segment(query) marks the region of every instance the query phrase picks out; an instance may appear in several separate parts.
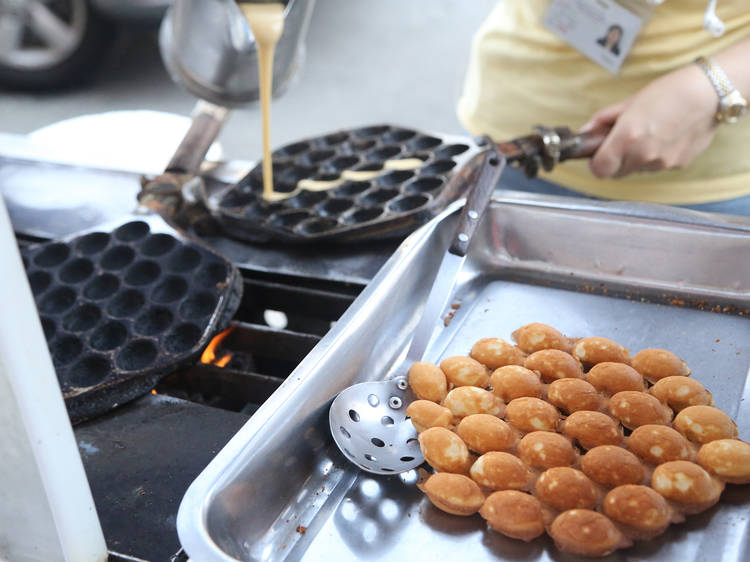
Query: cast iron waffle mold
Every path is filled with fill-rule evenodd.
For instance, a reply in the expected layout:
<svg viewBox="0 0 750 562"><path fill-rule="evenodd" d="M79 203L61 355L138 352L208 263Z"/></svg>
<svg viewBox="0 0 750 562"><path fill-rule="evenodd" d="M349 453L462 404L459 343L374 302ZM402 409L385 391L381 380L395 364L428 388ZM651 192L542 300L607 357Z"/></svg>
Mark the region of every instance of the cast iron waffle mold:
<svg viewBox="0 0 750 562"><path fill-rule="evenodd" d="M295 242L330 240L354 240L402 236L428 221L452 201L461 196L468 184L467 165L481 150L470 138L429 133L391 125L373 125L340 131L295 142L273 152L274 191L295 194L281 201L269 202L262 197L263 187L262 163L258 163L241 181L223 193L213 211L226 232L231 236L253 241L277 240ZM336 187L323 191L297 189L298 181L306 179L328 181L340 178L344 171L362 172L377 171L377 176L367 180L348 179ZM388 169L394 161L407 158L422 159L422 165L410 170Z"/></svg>
<svg viewBox="0 0 750 562"><path fill-rule="evenodd" d="M161 377L178 368L194 362L215 333L226 327L238 308L242 292L241 274L229 261L206 247L184 237L156 216L134 218L110 231L91 231L66 240L49 242L23 248L22 255L50 351L70 417L75 421L97 415L148 392Z"/></svg>

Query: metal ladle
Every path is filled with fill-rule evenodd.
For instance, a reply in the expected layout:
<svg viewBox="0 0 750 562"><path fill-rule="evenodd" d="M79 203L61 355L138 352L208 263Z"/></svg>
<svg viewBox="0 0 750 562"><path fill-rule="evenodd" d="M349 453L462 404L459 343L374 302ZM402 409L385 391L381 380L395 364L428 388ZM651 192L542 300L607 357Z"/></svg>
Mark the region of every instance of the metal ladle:
<svg viewBox="0 0 750 562"><path fill-rule="evenodd" d="M417 432L406 414L406 407L415 397L409 388L407 376L399 375L387 380L356 384L339 393L330 407L329 421L334 441L345 456L361 469L374 474L394 474L411 470L424 462L417 438ZM477 182L471 191L459 217L459 223L451 244L442 261L403 365L395 372L405 372L404 368L422 359L434 329L450 299L457 275L465 259L469 244L485 210L506 162L505 157L489 142L490 148L485 152Z"/></svg>

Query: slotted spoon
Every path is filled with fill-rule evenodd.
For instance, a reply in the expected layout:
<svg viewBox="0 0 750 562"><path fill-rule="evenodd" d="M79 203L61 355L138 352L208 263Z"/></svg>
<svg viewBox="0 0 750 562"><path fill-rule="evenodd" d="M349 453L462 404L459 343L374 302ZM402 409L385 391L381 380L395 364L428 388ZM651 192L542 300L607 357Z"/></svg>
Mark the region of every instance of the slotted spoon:
<svg viewBox="0 0 750 562"><path fill-rule="evenodd" d="M360 383L345 389L334 399L329 412L329 421L334 441L345 456L362 470L377 474L391 474L405 472L419 466L424 460L417 439L417 432L406 415L406 407L414 398L405 375L400 375L388 380ZM460 215L457 229L451 244L442 261L405 359L404 368L422 359L431 338L434 328L439 322L452 294L457 275L465 259L469 245L505 165L505 159L490 142L475 184ZM405 372L403 368L396 372Z"/></svg>

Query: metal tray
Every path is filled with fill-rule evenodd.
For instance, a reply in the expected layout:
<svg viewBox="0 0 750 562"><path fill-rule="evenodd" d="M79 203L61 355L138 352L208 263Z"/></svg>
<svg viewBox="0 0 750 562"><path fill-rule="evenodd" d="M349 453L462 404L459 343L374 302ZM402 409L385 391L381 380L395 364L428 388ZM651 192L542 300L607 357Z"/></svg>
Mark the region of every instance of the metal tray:
<svg viewBox="0 0 750 562"><path fill-rule="evenodd" d="M333 446L326 411L335 394L353 383L384 378L403 356L435 272L455 226L455 204L407 239L338 323L190 486L181 504L177 522L180 539L187 553L196 560L465 560L573 560L557 551L548 537L523 544L486 529L482 518L449 516L432 507L414 485L414 473L390 477L372 477L353 468ZM510 193L494 200L475 238L454 296L462 305L447 326L436 326L427 359L466 353L477 338L489 336L508 338L513 329L533 321L549 323L570 336L606 335L634 351L651 346L667 347L685 359L695 374L713 393L716 404L737 420L741 437L750 438L750 409L743 402L750 394L747 382L750 358L750 221L654 206L548 198ZM608 559L699 560L748 560L748 515L750 487L729 486L717 506L669 529L664 535L611 555Z"/></svg>

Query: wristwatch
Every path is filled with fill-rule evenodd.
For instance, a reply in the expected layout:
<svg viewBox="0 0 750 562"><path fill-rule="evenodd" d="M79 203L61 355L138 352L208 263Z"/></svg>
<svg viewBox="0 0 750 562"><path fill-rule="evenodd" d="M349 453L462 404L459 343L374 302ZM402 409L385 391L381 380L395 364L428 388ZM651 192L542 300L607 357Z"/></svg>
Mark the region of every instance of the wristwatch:
<svg viewBox="0 0 750 562"><path fill-rule="evenodd" d="M720 123L735 123L746 113L748 104L741 94L731 83L723 70L716 64L708 58L702 56L695 59L695 62L705 73L716 91L719 98L719 104L717 112L715 116L716 121Z"/></svg>

